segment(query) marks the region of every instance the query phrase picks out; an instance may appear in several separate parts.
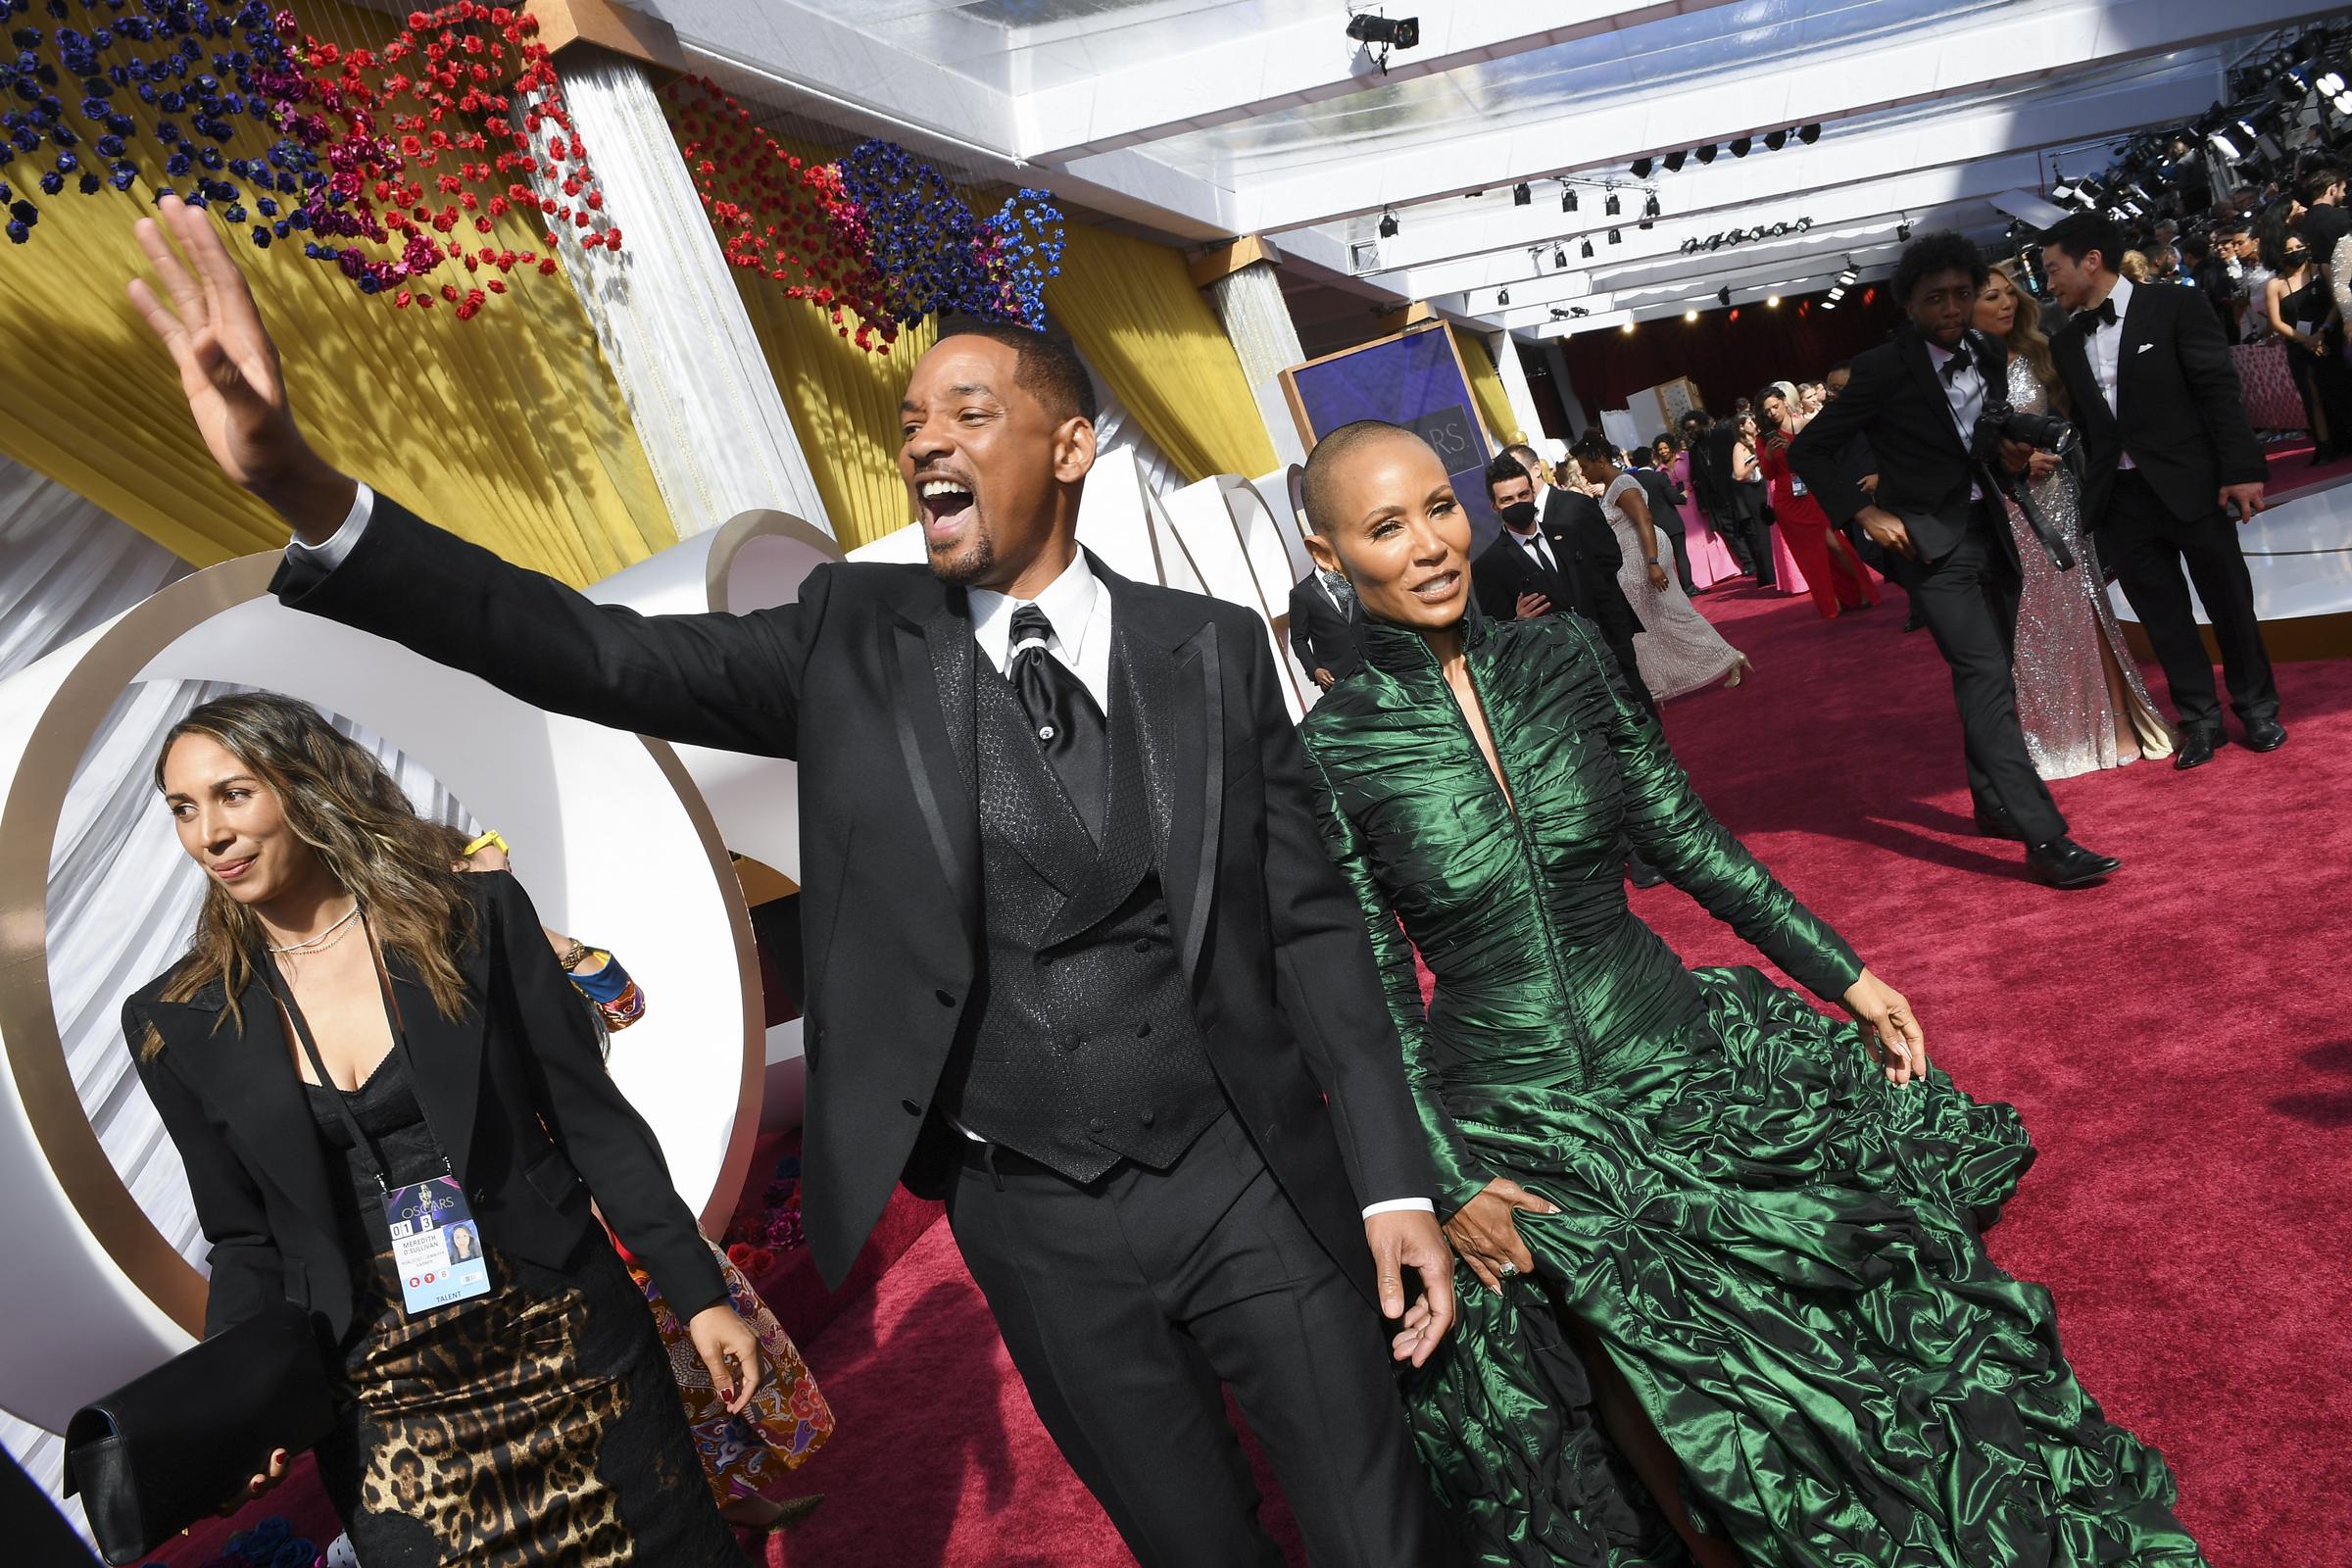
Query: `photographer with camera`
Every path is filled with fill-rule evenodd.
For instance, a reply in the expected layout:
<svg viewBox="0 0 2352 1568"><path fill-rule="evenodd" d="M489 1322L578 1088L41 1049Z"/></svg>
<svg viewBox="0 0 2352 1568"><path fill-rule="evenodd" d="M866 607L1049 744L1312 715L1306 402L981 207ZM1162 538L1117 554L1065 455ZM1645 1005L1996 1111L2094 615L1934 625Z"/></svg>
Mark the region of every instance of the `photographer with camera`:
<svg viewBox="0 0 2352 1568"><path fill-rule="evenodd" d="M2188 585L2192 582L2212 623L2248 749L2273 752L2287 739L2231 512L2241 523L2264 508L2265 462L2247 417L2240 383L2217 319L2194 290L2136 287L2116 273L2110 261L2124 243L2118 224L2096 214L2074 214L2044 234L2044 265L2054 296L2074 314L2051 347L2082 429L2087 458L2082 512L2166 671L2180 732L2174 766L2186 769L2208 762L2226 740L2212 663L2198 630Z"/></svg>
<svg viewBox="0 0 2352 1568"><path fill-rule="evenodd" d="M2024 842L2030 873L2053 887L2080 887L2111 874L2121 862L2077 845L2029 754L2018 720L2011 656L2022 572L1993 466L2023 471L2033 449L1981 428L1987 408L2006 410L2008 348L1970 327L1976 297L1989 273L1973 241L1948 231L1921 236L1903 251L1888 288L1910 320L1891 341L1855 357L1846 388L1791 443L1788 461L1835 522L1859 521L1912 598L1952 673L1977 828L1985 835ZM1881 474L1874 497L1862 493L1843 459L1855 436L1867 436Z"/></svg>

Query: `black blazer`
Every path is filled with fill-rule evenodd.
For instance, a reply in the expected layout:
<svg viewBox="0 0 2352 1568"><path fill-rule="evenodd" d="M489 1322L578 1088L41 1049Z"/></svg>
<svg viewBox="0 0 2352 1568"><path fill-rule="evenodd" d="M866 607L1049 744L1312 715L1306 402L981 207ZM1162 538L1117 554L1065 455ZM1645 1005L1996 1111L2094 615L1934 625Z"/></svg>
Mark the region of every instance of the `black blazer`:
<svg viewBox="0 0 2352 1568"><path fill-rule="evenodd" d="M291 554L273 585L287 605L383 635L546 709L671 741L799 760L808 1111L804 1156L806 1235L825 1279L838 1286L902 1175L916 1192L943 1192L954 1145L923 1135L944 1066L982 1015L980 842L972 776L953 741L944 704L971 705L976 655L965 598L917 564L824 564L803 583L798 604L755 612L648 616L587 598L433 527L381 496L358 545L332 573ZM1135 686L1148 768L1166 771L1173 815L1157 822L1164 892L1209 1055L1229 1100L1301 1215L1370 1300L1377 1298L1360 1213L1363 1202L1436 1195L1435 1179L1357 904L1323 849L1297 735L1258 616L1211 598L1128 582L1095 562Z"/></svg>
<svg viewBox="0 0 2352 1568"><path fill-rule="evenodd" d="M1630 641L1640 626L1617 579L1623 554L1596 502L1579 493L1554 489L1539 525L1561 570L1548 572L1537 564L1506 528L1476 558L1472 568L1473 592L1487 617L1500 622L1516 618L1518 596L1528 592L1544 594L1556 612L1574 611L1595 624L1608 642Z"/></svg>
<svg viewBox="0 0 2352 1568"><path fill-rule="evenodd" d="M1336 606L1315 573L1310 572L1290 590L1288 612L1288 638L1293 651L1310 673L1317 668L1327 669L1335 678L1344 679L1361 667L1364 660L1356 636L1353 617Z"/></svg>
<svg viewBox="0 0 2352 1568"><path fill-rule="evenodd" d="M421 1105L489 1241L535 1263L561 1269L595 1224L590 1197L683 1319L727 1296L723 1278L692 1213L676 1194L654 1134L607 1075L594 1023L549 950L529 899L510 872L467 875L477 906L478 939L462 958L469 1005L456 1021L444 1018L413 969L395 955L388 962ZM258 976L239 995L243 1028L232 1026L218 983L184 1004L163 1001L168 971L127 1000L122 1021L135 1057L152 1022L164 1049L136 1061L141 1080L182 1156L202 1229L212 1246L206 1335L241 1322L281 1298L307 1306L331 1344L350 1326L354 1305L332 1195L348 1178L318 1136L275 1000Z"/></svg>
<svg viewBox="0 0 2352 1568"><path fill-rule="evenodd" d="M1922 561L1933 564L1956 548L1970 523L1975 473L1925 339L1907 325L1894 338L1854 358L1845 393L1826 405L1791 440L1787 461L1835 524L1842 525L1871 501L1905 522ZM1987 406L2006 397L2009 352L2004 344L1973 328L1965 338L1985 386ZM1860 491L1850 456L1855 438L1864 437L1877 461L1880 478L1875 498ZM2015 544L2006 526L1991 530L2014 559Z"/></svg>
<svg viewBox="0 0 2352 1568"><path fill-rule="evenodd" d="M2072 320L2052 340L2052 354L2068 392L2086 458L2082 510L2086 527L2102 526L2120 457L2126 453L2172 514L2184 521L2212 514L2222 485L2262 481L2266 464L2252 430L2228 342L2211 308L2194 288L2152 284L2134 286L2117 330L2122 333L2117 369L2117 411L2111 414L2089 364L2086 333Z"/></svg>
<svg viewBox="0 0 2352 1568"><path fill-rule="evenodd" d="M1676 487L1671 477L1652 468L1627 468L1642 486L1649 505L1650 520L1655 531L1670 535L1682 535L1685 531L1685 525L1675 493Z"/></svg>

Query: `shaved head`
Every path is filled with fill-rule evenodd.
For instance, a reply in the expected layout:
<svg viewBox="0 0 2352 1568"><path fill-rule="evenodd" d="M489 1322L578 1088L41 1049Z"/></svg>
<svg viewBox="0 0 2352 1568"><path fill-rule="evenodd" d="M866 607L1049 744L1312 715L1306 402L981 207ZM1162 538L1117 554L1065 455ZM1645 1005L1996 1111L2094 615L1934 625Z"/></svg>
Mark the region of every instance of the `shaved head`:
<svg viewBox="0 0 2352 1568"><path fill-rule="evenodd" d="M1426 446L1420 437L1406 427L1386 420L1366 419L1344 424L1320 438L1308 457L1301 478L1301 499L1309 528L1324 534L1340 519L1330 513L1337 498L1334 474L1350 452L1399 437Z"/></svg>

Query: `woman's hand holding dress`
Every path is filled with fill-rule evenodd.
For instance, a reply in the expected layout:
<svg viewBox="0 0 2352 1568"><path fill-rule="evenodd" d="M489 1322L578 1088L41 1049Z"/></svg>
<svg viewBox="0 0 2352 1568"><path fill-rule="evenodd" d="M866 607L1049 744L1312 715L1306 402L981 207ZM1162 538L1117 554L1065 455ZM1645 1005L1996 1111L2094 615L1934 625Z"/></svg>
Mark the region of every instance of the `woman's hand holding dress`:
<svg viewBox="0 0 2352 1568"><path fill-rule="evenodd" d="M1862 1024L1871 1045L1877 1051L1888 1081L1901 1086L1916 1077L1924 1078L1927 1068L1924 1035L1905 998L1865 968L1843 995L1843 1004Z"/></svg>
<svg viewBox="0 0 2352 1568"><path fill-rule="evenodd" d="M1489 1289L1500 1292L1505 1278L1533 1273L1535 1265L1531 1252L1516 1231L1514 1212L1520 1210L1545 1214L1560 1213L1558 1206L1507 1178L1497 1177L1444 1224L1455 1251Z"/></svg>

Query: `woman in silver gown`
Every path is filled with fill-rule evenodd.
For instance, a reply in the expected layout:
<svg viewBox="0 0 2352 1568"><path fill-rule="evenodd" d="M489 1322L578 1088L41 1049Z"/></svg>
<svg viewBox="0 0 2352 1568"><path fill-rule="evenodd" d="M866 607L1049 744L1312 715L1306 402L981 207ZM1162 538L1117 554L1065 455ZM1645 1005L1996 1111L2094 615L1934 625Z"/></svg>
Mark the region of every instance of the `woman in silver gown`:
<svg viewBox="0 0 2352 1568"><path fill-rule="evenodd" d="M1749 662L1697 612L1662 561L1642 487L1618 465L1615 449L1595 424L1571 448L1571 458L1586 484L1592 487L1619 543L1622 561L1617 579L1642 627L1634 642L1641 680L1661 703L1719 680L1727 687L1740 685L1751 668Z"/></svg>
<svg viewBox="0 0 2352 1568"><path fill-rule="evenodd" d="M2014 502L2008 508L2023 576L2013 656L2017 709L2030 755L2043 779L2059 779L2172 753L2174 736L2155 709L2111 610L2095 546L2082 526L2079 480L2070 468L2037 459L2031 498L2068 544L2077 566L2059 571ZM1995 264L1976 305L1975 325L2010 346L2008 400L2019 411L2067 413L2048 342L2034 309L2006 266Z"/></svg>

